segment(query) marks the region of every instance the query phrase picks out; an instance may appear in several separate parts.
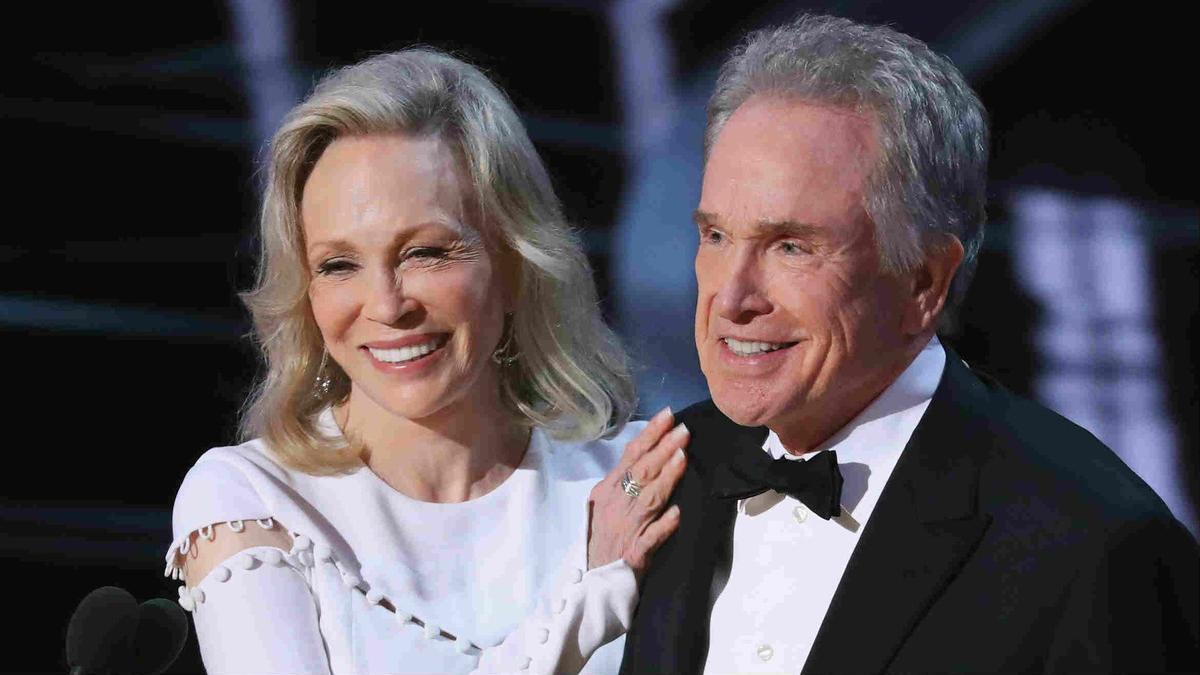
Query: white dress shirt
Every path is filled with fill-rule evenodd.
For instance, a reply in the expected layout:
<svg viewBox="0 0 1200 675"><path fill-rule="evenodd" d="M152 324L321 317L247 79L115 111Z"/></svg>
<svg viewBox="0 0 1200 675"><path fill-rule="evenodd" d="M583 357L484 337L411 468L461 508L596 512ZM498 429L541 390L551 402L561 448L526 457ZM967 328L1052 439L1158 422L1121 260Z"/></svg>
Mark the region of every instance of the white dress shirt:
<svg viewBox="0 0 1200 675"><path fill-rule="evenodd" d="M763 447L773 457L805 461L821 451L836 450L843 479L842 515L826 522L797 500L772 490L740 501L734 525L731 572L715 603L710 619L710 641L705 673L800 673L846 566L884 486L927 407L944 371L946 353L935 336L887 390L814 452L799 457L789 454L772 430Z"/></svg>

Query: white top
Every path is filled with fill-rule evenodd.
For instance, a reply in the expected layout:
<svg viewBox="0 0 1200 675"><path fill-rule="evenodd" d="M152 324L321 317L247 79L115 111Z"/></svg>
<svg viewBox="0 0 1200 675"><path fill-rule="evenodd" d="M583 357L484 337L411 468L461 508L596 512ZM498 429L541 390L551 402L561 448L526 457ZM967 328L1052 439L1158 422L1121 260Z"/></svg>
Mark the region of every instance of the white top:
<svg viewBox="0 0 1200 675"><path fill-rule="evenodd" d="M592 487L616 464L626 444L645 424L632 422L615 439L581 443L559 442L535 428L521 465L503 483L484 496L462 503L439 504L417 501L395 491L365 466L349 474L317 477L280 466L261 441L211 449L190 469L176 497L173 519L175 541L167 555L167 574L182 578L175 554L188 552L191 534L212 538L212 523L227 523L234 530L280 523L293 535L292 551L259 546L234 555L189 590L181 586L179 603L192 612L207 672L370 673L560 672L617 673L623 649L623 636L636 605L637 587L632 571L622 559L588 572L586 557L587 498ZM328 410L320 420L327 433L339 433Z"/></svg>
<svg viewBox="0 0 1200 675"><path fill-rule="evenodd" d="M771 490L739 502L734 525L732 562L729 579L715 602L710 619L710 646L705 667L705 673L800 673L851 554L902 451L927 408L943 372L946 353L935 337L903 372L876 400L819 448L801 458L787 453L774 431L769 434L763 449L774 457L805 461L821 451L835 449L843 478L842 515L826 522L797 500Z"/></svg>

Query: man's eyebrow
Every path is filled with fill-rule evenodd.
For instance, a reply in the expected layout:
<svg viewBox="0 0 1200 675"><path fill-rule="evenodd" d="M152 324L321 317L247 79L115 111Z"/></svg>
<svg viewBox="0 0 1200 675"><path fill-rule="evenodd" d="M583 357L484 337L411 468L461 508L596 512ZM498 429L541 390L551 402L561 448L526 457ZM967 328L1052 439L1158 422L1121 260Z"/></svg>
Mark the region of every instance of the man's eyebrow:
<svg viewBox="0 0 1200 675"><path fill-rule="evenodd" d="M780 236L787 236L810 240L819 238L822 229L810 223L789 219L778 220L770 219L760 219L753 224L753 229L749 236L755 239L767 239ZM721 219L719 215L696 209L693 214L693 220L700 229L719 226Z"/></svg>
<svg viewBox="0 0 1200 675"><path fill-rule="evenodd" d="M696 225L701 228L711 226L715 224L720 220L717 215L696 209L693 214L693 220Z"/></svg>
<svg viewBox="0 0 1200 675"><path fill-rule="evenodd" d="M789 219L777 220L764 219L755 222L755 228L760 236L775 235L787 235L805 238L813 238L819 234L820 229L813 224Z"/></svg>

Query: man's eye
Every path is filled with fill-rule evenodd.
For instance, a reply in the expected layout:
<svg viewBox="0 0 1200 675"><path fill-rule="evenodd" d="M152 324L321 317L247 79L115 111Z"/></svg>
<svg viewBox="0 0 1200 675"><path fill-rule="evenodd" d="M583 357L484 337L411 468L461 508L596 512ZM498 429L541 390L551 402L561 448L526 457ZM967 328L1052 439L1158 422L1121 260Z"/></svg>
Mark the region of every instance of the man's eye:
<svg viewBox="0 0 1200 675"><path fill-rule="evenodd" d="M801 246L798 242L792 241L783 241L785 242L780 242L779 247L782 252L788 255L798 255L807 252L805 248Z"/></svg>
<svg viewBox="0 0 1200 675"><path fill-rule="evenodd" d="M718 244L722 242L724 238L720 231L710 230L704 233L704 239L707 244Z"/></svg>

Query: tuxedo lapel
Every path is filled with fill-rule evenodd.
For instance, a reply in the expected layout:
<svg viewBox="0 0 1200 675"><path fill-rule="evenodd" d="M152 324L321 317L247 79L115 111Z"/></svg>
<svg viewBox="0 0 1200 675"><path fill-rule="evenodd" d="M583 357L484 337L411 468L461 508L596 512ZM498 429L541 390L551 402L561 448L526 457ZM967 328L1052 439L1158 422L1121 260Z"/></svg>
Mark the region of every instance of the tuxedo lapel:
<svg viewBox="0 0 1200 675"><path fill-rule="evenodd" d="M947 349L946 368L938 388L885 487L844 572L804 668L804 674L884 672L908 635L960 568L982 536L990 520L977 511L978 463L976 449L986 446L985 425L975 421L971 403L979 385L954 353Z"/></svg>
<svg viewBox="0 0 1200 675"><path fill-rule="evenodd" d="M712 471L736 452L760 451L767 429L741 427L731 423L709 400L692 406L677 415L676 421L687 425L693 437L687 450L688 467L670 500L681 508L680 528L654 556L646 576L634 624L627 637L621 673L697 673L703 670L708 651L710 617L713 603L728 578L731 560L733 525L736 514L736 500L715 498L711 493Z"/></svg>

